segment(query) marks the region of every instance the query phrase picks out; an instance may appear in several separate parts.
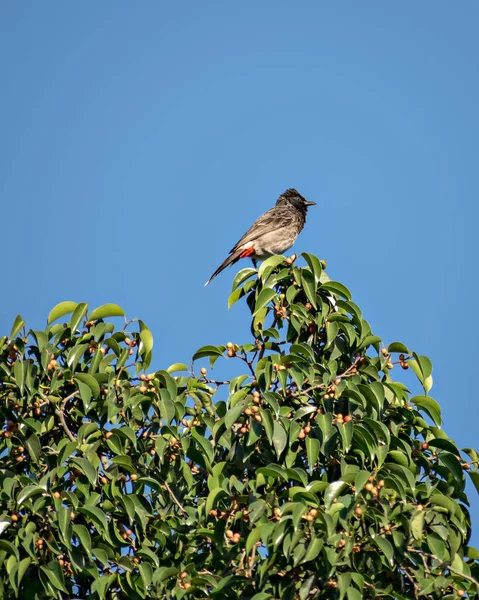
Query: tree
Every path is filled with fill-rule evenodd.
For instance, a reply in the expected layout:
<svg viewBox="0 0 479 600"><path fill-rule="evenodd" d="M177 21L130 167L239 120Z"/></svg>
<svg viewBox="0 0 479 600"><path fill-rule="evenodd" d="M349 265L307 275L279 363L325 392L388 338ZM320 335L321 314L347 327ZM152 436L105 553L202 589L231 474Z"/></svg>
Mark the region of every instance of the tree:
<svg viewBox="0 0 479 600"><path fill-rule="evenodd" d="M250 342L203 347L195 354L192 368L179 364L147 374L152 358L153 336L143 321L132 321L116 328L111 317L125 317L122 308L110 303L89 312L86 303L63 302L51 310L45 330L26 332L24 320L18 316L9 336L0 341L0 409L4 424L0 440L0 598L83 598L238 598L254 600L324 598L437 598L478 597L479 553L468 545L470 526L465 490L466 471L479 489L478 456L473 449L460 450L441 428L440 406L430 395L432 363L396 341L385 348L367 323L344 285L330 281L317 257L304 253L305 267L278 255L263 262L258 271L246 267L235 276L229 305L245 297L252 314ZM218 358L241 362L246 374L219 382L209 375ZM392 368L413 370L424 391L413 398L404 384L392 379Z"/></svg>

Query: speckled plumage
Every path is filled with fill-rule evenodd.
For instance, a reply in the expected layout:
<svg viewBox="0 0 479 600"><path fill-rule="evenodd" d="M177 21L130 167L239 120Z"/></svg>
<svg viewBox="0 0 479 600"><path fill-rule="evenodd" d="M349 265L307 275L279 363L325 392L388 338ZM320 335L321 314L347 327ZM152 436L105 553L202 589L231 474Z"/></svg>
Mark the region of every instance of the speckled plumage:
<svg viewBox="0 0 479 600"><path fill-rule="evenodd" d="M316 203L307 201L297 190L292 188L285 191L278 199L275 206L262 215L233 247L229 255L213 274L208 281L205 286L225 268L243 258L249 257L254 261L285 252L293 245L297 237L304 227L308 207Z"/></svg>

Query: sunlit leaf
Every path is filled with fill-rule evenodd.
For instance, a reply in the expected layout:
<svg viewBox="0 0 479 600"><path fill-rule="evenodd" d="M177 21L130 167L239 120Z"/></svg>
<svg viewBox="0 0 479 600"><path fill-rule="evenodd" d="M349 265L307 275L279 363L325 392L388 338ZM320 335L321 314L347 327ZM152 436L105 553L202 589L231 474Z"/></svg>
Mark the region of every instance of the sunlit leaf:
<svg viewBox="0 0 479 600"><path fill-rule="evenodd" d="M107 303L95 309L89 314L89 318L91 321L99 319L103 319L109 317L124 317L125 313L121 307L115 304Z"/></svg>
<svg viewBox="0 0 479 600"><path fill-rule="evenodd" d="M77 307L77 303L70 301L66 301L58 304L51 310L49 314L47 319L47 323L50 324L64 316L69 314L73 312Z"/></svg>

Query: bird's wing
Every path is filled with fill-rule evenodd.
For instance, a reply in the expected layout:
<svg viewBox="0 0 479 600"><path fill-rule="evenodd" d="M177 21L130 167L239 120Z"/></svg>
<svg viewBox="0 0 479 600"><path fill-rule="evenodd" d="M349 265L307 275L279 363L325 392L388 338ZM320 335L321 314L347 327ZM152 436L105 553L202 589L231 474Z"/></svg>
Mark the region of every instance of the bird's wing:
<svg viewBox="0 0 479 600"><path fill-rule="evenodd" d="M294 219L294 214L289 210L283 210L282 207L275 206L266 212L254 222L250 228L235 245L230 252L231 253L235 252L239 247L245 244L256 240L264 234L281 228L290 225Z"/></svg>

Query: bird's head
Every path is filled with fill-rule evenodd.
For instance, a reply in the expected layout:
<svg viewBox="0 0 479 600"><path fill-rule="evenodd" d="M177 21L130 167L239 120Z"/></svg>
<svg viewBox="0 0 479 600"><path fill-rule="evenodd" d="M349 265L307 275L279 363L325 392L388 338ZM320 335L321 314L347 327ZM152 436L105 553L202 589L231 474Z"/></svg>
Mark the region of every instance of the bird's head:
<svg viewBox="0 0 479 600"><path fill-rule="evenodd" d="M276 205L287 204L291 204L297 209L306 212L308 207L311 206L316 205L316 203L311 201L306 200L296 189L290 188L285 191L277 200Z"/></svg>

